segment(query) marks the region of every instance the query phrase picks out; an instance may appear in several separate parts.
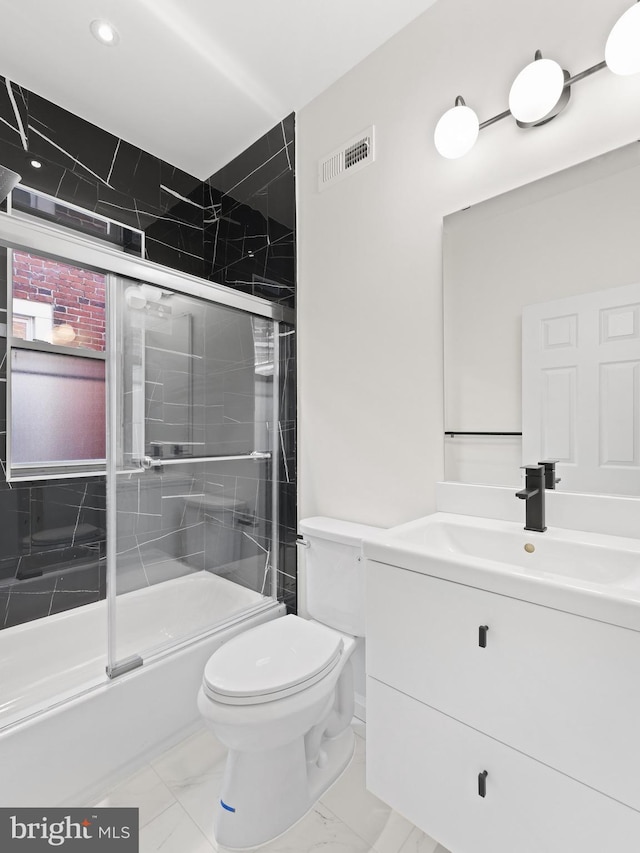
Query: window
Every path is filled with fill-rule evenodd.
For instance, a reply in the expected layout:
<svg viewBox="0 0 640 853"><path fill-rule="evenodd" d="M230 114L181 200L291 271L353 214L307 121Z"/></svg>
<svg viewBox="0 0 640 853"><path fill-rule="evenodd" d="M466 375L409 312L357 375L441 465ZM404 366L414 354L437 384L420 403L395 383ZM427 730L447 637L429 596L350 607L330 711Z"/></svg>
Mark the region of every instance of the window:
<svg viewBox="0 0 640 853"><path fill-rule="evenodd" d="M14 335L22 339L101 352L105 351L105 292L106 280L103 274L83 269L52 259L21 251L14 251L12 266L12 306L14 318L18 319L18 328L32 329L32 336Z"/></svg>
<svg viewBox="0 0 640 853"><path fill-rule="evenodd" d="M11 366L12 384L12 465L39 465L50 466L92 464L105 458L105 360L14 348L12 352Z"/></svg>
<svg viewBox="0 0 640 853"><path fill-rule="evenodd" d="M53 306L42 302L31 302L27 300L14 298L13 303L12 333L14 337L30 341L38 340L51 342L53 327Z"/></svg>
<svg viewBox="0 0 640 853"><path fill-rule="evenodd" d="M9 479L33 479L43 476L69 476L103 470L105 457L105 405L106 277L102 274L31 253L16 250L12 254L12 308L9 368L10 410Z"/></svg>

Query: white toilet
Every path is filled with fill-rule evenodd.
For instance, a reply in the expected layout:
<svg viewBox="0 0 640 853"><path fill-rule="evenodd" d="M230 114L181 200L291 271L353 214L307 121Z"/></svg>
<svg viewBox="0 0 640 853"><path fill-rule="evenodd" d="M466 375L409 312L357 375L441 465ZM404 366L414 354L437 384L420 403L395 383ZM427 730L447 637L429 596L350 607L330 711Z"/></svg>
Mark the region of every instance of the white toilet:
<svg viewBox="0 0 640 853"><path fill-rule="evenodd" d="M216 841L224 847L241 848L256 846L275 838L303 816L348 764L354 751L354 736L350 725L354 707L353 675L350 657L365 630L364 589L364 561L361 556L361 540L379 528L320 517L302 521L298 527L310 546L306 550L307 605L313 620L290 615L259 625L230 640L213 654L206 665L197 707L216 737L229 749L222 788L214 820Z"/></svg>

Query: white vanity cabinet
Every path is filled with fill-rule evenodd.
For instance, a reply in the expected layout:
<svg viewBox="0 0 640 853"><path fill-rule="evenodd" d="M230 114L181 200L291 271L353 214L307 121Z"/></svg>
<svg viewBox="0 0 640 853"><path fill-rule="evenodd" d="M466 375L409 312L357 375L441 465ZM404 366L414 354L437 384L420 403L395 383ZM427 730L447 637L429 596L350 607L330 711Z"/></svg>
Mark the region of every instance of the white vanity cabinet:
<svg viewBox="0 0 640 853"><path fill-rule="evenodd" d="M626 853L640 852L640 632L635 631L433 576L367 560L367 780L368 788L455 853L602 853L603 849Z"/></svg>

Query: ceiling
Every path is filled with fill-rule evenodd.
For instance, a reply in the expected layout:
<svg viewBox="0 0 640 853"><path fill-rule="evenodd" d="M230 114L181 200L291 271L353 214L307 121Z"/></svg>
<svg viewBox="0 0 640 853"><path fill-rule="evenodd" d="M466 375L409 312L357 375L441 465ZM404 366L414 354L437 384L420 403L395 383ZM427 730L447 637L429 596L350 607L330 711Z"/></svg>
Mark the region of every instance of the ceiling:
<svg viewBox="0 0 640 853"><path fill-rule="evenodd" d="M0 73L20 85L199 178L208 178L293 110L298 110L433 4L434 0L0 0ZM93 19L107 19L120 33L117 46L103 46L90 34L89 25Z"/></svg>

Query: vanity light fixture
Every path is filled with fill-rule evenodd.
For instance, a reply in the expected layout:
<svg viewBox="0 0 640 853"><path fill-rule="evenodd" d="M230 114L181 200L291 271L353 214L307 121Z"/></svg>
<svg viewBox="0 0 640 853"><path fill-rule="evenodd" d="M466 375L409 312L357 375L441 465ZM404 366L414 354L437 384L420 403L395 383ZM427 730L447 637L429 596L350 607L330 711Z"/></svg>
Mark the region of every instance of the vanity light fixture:
<svg viewBox="0 0 640 853"><path fill-rule="evenodd" d="M93 36L100 42L108 46L114 46L119 40L119 35L116 29L109 22L99 19L91 21L90 30Z"/></svg>
<svg viewBox="0 0 640 853"><path fill-rule="evenodd" d="M554 60L543 58L540 50L536 51L534 60L519 73L512 84L509 95L509 109L479 123L475 112L467 106L461 96L457 97L453 108L444 113L436 125L434 136L435 147L442 156L451 159L463 156L474 146L479 130L510 116L514 118L519 127L528 128L542 125L552 120L564 109L569 101L573 84L607 67L615 74L628 75L640 72L640 0L621 16L611 30L606 43L604 60L573 76Z"/></svg>

